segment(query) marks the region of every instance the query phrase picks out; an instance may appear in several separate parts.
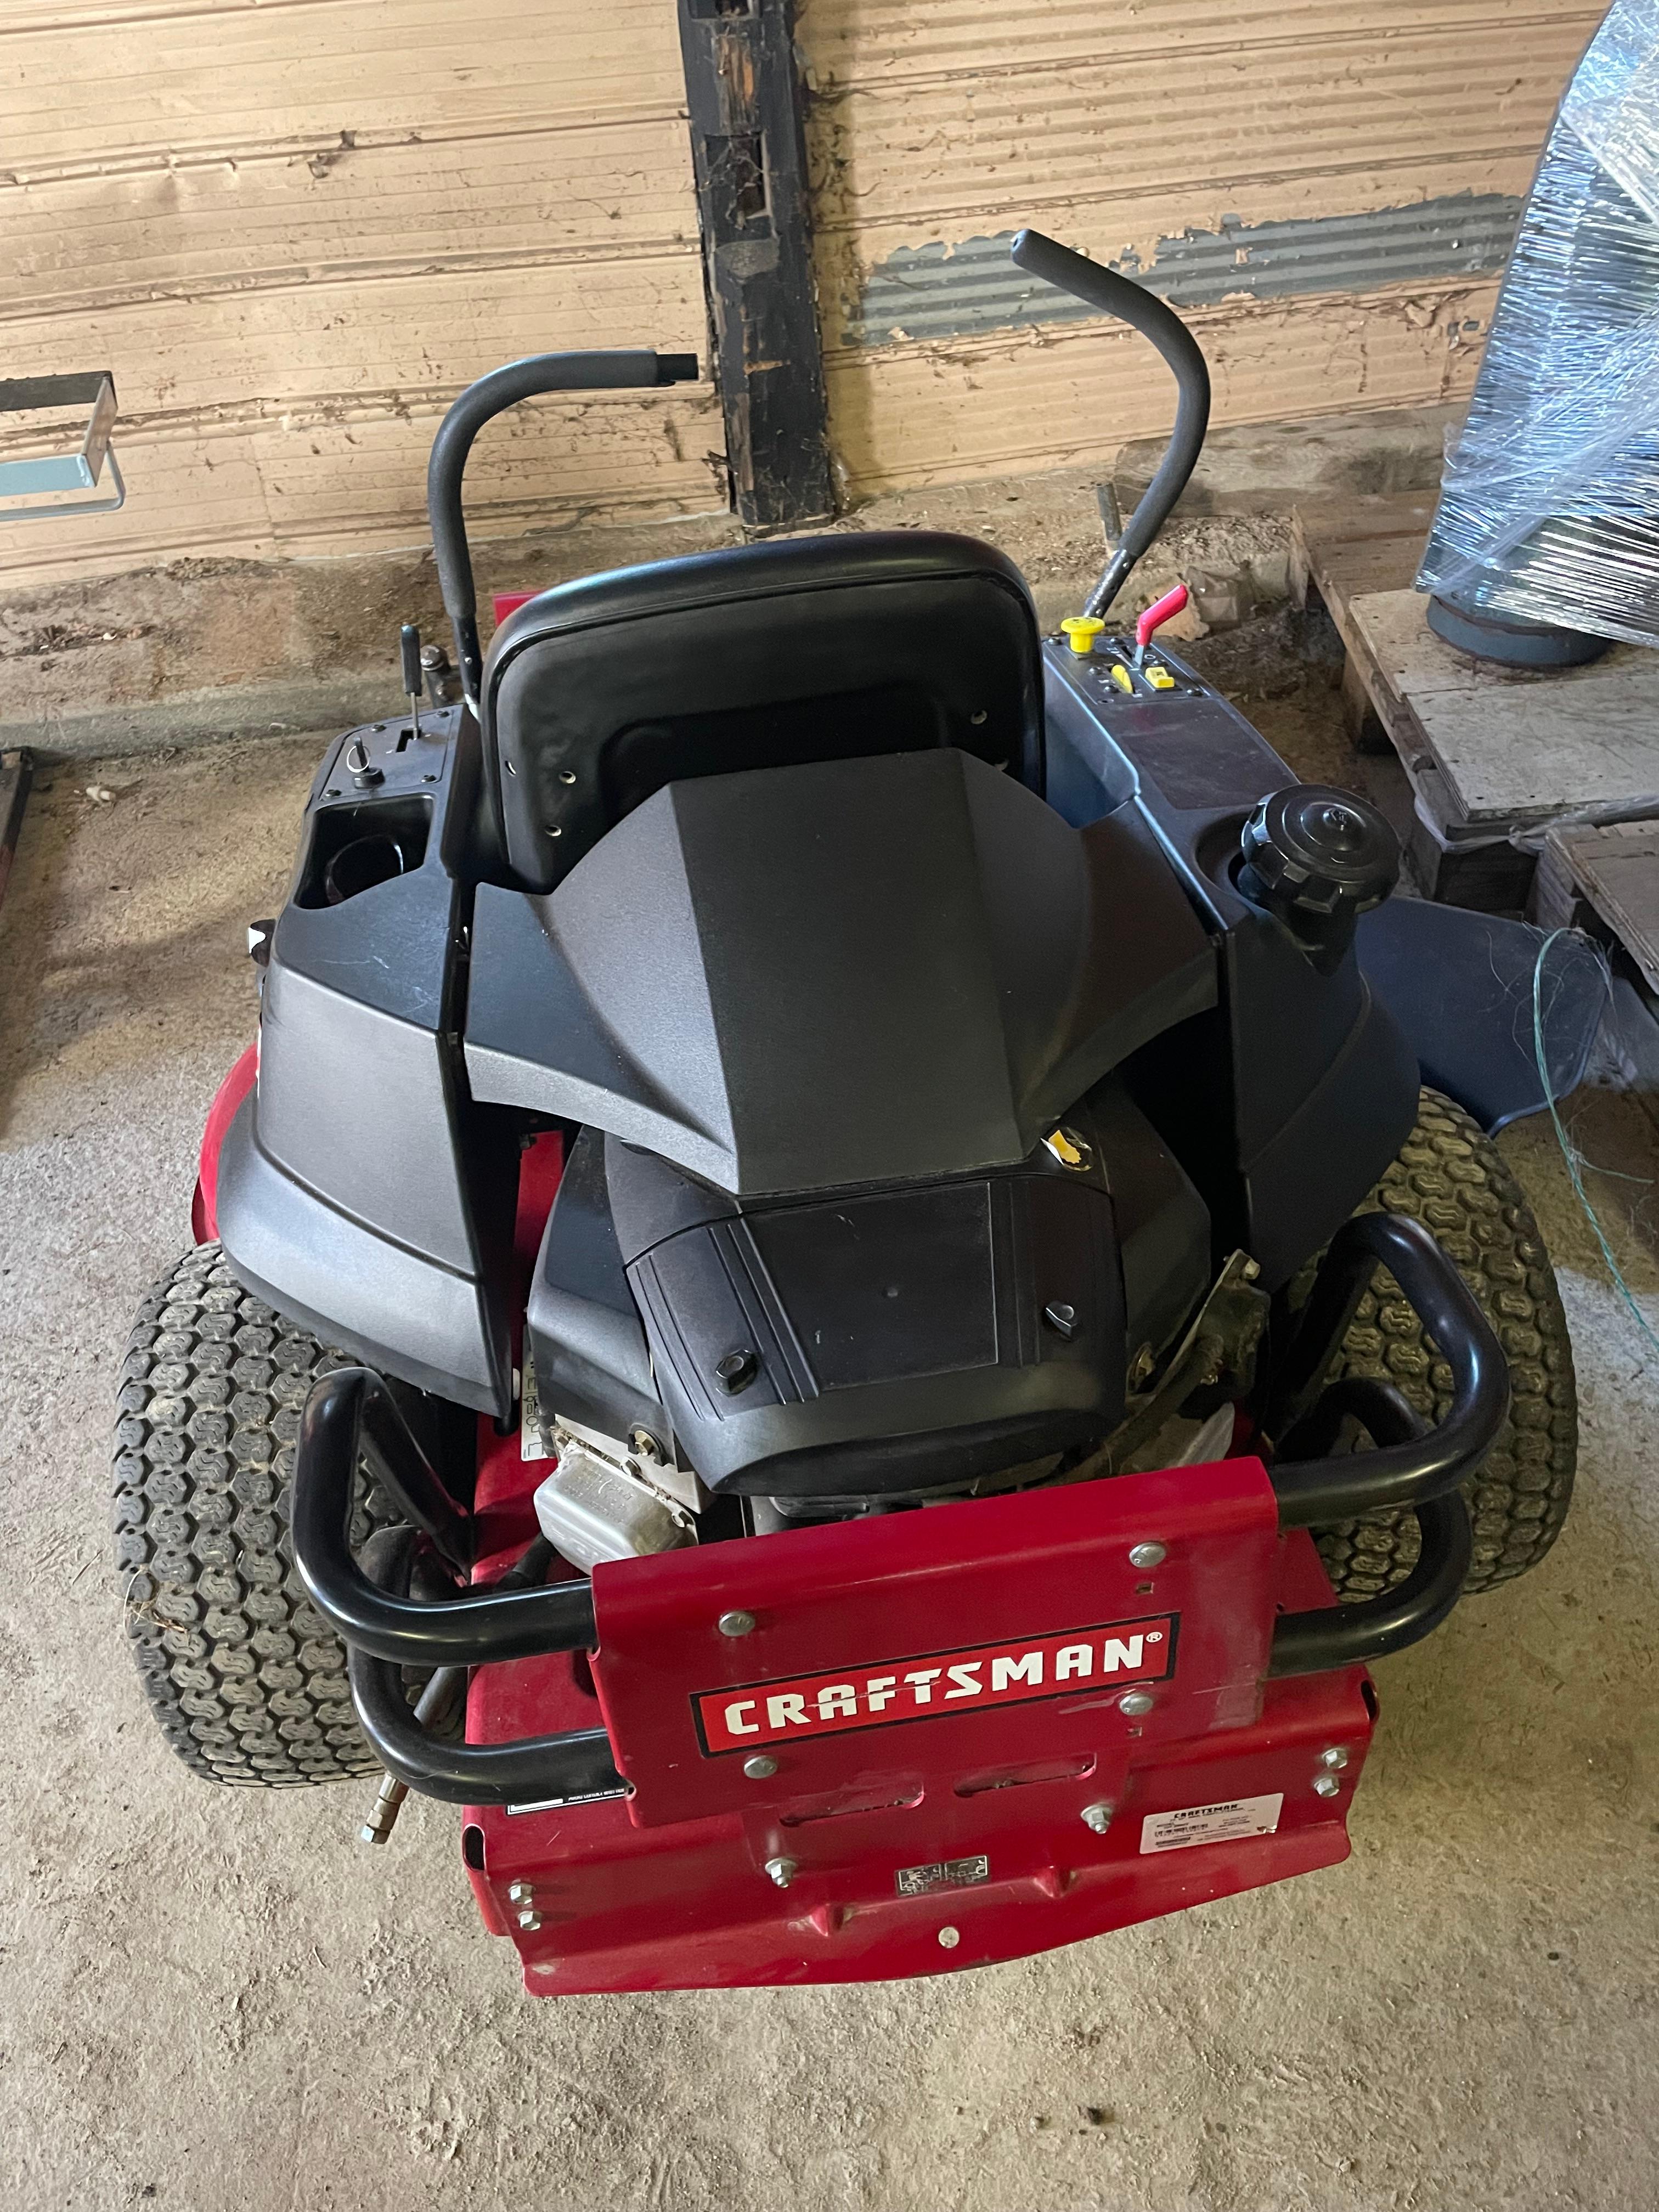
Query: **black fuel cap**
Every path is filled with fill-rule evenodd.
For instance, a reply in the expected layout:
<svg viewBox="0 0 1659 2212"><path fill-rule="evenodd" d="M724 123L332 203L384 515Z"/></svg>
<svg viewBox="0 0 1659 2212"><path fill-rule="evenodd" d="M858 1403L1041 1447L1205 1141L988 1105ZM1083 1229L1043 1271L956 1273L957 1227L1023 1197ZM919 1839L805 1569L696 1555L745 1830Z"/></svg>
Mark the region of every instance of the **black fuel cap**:
<svg viewBox="0 0 1659 2212"><path fill-rule="evenodd" d="M1382 902L1398 883L1401 849L1393 828L1374 805L1352 793L1331 787L1294 785L1262 799L1242 832L1241 845L1245 867L1239 887L1246 895L1290 921L1352 919Z"/></svg>

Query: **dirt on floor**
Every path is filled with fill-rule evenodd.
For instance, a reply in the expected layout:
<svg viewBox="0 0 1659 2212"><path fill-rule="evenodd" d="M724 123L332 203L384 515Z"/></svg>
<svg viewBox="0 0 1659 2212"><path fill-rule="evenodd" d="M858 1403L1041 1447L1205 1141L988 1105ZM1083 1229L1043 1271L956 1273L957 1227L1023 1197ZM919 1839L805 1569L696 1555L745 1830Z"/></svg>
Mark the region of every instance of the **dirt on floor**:
<svg viewBox="0 0 1659 2212"><path fill-rule="evenodd" d="M413 621L430 644L450 645L431 550L419 547L319 562L194 559L124 574L90 577L12 593L0 608L0 665L6 677L0 743L80 757L179 739L284 734L333 720L371 719L397 705L398 627ZM1006 551L1028 577L1045 625L1076 611L1108 556L1095 472L1074 470L881 495L829 527L836 533L927 529L976 536ZM1206 605L1228 620L1285 595L1289 578L1289 500L1273 512L1179 517L1141 565L1119 611L1126 620L1186 576L1198 586L1198 604L1170 634L1187 640L1204 634ZM494 592L538 590L602 570L741 543L744 532L723 513L648 523L583 524L481 542L473 549L485 639Z"/></svg>
<svg viewBox="0 0 1659 2212"><path fill-rule="evenodd" d="M319 560L192 558L110 574L82 572L9 592L0 609L1 743L85 757L188 738L279 734L380 714L392 703L399 625L417 623L429 642L448 643L431 549L421 544ZM1437 404L1212 429L1190 483L1118 610L1129 617L1182 577L1195 587L1194 613L1174 634L1188 640L1286 596L1291 512L1298 501L1345 499L1437 486L1445 437L1460 409ZM1006 551L1030 580L1045 623L1073 611L1105 559L1108 517L1114 537L1141 498L1164 449L1163 439L1135 440L1111 464L883 493L825 526L839 532L927 528L967 532ZM492 538L488 515L476 515L471 550L485 629L493 592L543 589L582 574L742 542L744 528L723 508L646 520L574 513L551 525Z"/></svg>
<svg viewBox="0 0 1659 2212"><path fill-rule="evenodd" d="M1562 1279L1583 1398L1580 1496L1561 1543L1528 1578L1468 1603L1426 1644L1376 1668L1383 1713L1343 1867L1024 1963L904 1985L532 2002L508 1949L477 1925L450 1808L414 1800L386 1851L358 1845L364 1787L271 1794L214 1790L185 1771L152 1726L125 1644L106 1510L113 1382L132 1309L189 1239L189 1193L204 1107L255 1020L243 925L279 901L319 738L57 768L31 801L0 924L0 1663L8 1725L0 1826L0 2199L22 2212L155 2206L161 2212L662 2208L672 2212L1499 2212L1646 2207L1659 2199L1659 1401L1650 1352L1612 1289L1544 1120L1520 1124L1502 1144L1534 1199ZM1581 1093L1572 1117L1620 1261L1650 1317L1659 1312L1651 1124L1630 1097ZM1353 782L1327 679L1244 639L1229 676L1302 772Z"/></svg>

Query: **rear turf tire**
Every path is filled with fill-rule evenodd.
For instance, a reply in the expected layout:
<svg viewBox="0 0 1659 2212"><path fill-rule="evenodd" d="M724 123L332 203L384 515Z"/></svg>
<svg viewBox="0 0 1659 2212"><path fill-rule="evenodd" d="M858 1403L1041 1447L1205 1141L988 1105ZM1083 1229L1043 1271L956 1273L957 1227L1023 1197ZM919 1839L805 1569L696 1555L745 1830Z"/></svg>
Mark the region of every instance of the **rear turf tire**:
<svg viewBox="0 0 1659 2212"><path fill-rule="evenodd" d="M143 1303L122 1368L116 1433L113 1518L129 1641L155 1717L170 1746L195 1773L220 1783L260 1786L300 1785L379 1771L351 1708L343 1646L307 1598L293 1563L288 1518L295 1448L303 1404L317 1376L349 1362L282 1318L240 1286L216 1243L206 1243L182 1258ZM383 1495L364 1479L354 1543L392 1517Z"/></svg>
<svg viewBox="0 0 1659 2212"><path fill-rule="evenodd" d="M1526 1571L1544 1558L1565 1522L1573 1488L1577 1440L1576 1382L1565 1317L1553 1269L1530 1207L1498 1148L1472 1118L1449 1099L1425 1089L1413 1134L1370 1195L1366 1206L1407 1213L1425 1224L1455 1263L1489 1316L1509 1360L1511 1410L1491 1455L1464 1487L1474 1522L1474 1562L1465 1589L1480 1592ZM1442 1418L1450 1407L1452 1375L1386 1270L1381 1270L1362 1300L1330 1374L1372 1376L1392 1382L1428 1419ZM1402 1581L1418 1555L1418 1531L1413 1516L1395 1512L1316 1531L1317 1545L1340 1597L1358 1601Z"/></svg>

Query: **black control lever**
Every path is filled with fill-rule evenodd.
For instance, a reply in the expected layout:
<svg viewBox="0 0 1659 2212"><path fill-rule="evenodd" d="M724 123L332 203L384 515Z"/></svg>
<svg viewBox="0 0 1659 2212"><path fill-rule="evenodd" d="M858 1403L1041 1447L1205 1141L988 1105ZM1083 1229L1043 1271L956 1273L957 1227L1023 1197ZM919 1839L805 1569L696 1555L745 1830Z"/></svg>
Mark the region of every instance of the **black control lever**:
<svg viewBox="0 0 1659 2212"><path fill-rule="evenodd" d="M422 647L419 628L413 623L404 623L400 631L400 653L402 684L410 703L413 739L418 741L420 735L420 715L422 684Z"/></svg>
<svg viewBox="0 0 1659 2212"><path fill-rule="evenodd" d="M1086 617L1104 616L1144 553L1151 547L1188 483L1203 446L1210 407L1210 380L1202 353L1187 325L1165 302L1131 279L1088 259L1035 230L1021 229L1011 245L1014 264L1107 314L1125 321L1151 340L1176 376L1178 390L1176 417L1169 446L1145 494L1125 526L1111 559L1085 605Z"/></svg>

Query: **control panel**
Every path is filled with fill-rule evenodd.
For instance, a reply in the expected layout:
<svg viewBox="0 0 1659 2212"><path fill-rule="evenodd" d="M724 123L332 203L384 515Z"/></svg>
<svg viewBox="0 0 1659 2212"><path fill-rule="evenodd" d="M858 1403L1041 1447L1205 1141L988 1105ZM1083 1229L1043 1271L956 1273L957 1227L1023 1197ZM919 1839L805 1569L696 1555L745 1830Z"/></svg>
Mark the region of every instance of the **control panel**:
<svg viewBox="0 0 1659 2212"><path fill-rule="evenodd" d="M1242 714L1174 653L1101 629L1080 652L1073 634L1050 637L1043 645L1048 799L1079 827L1137 799L1179 862L1191 862L1210 823L1251 811L1266 795L1296 781L1291 770Z"/></svg>

